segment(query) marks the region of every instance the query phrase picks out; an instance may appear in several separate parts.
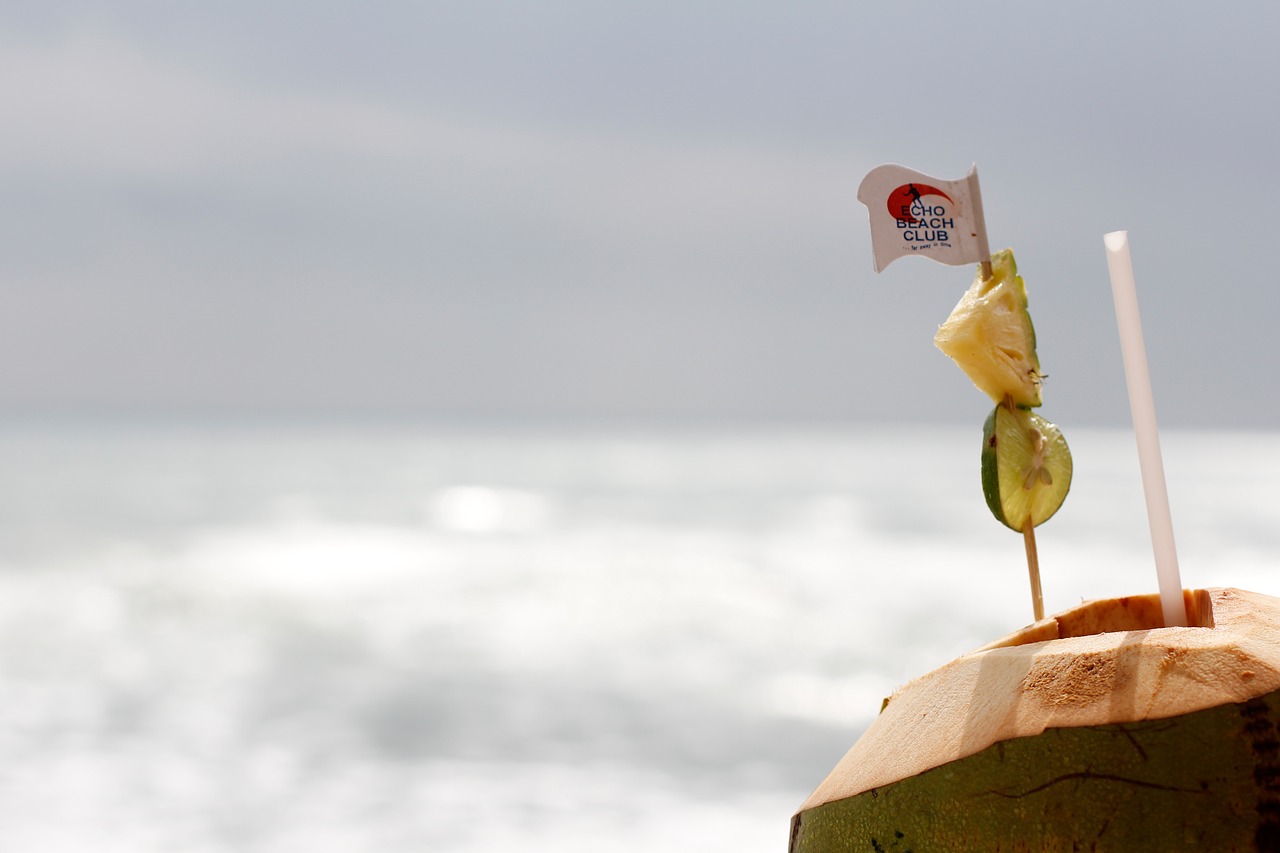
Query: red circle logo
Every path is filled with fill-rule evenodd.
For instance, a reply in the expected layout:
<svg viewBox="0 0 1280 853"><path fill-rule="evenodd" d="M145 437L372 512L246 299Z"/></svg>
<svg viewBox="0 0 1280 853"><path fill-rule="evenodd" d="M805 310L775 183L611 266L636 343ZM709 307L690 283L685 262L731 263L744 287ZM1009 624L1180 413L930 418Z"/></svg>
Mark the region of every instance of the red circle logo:
<svg viewBox="0 0 1280 853"><path fill-rule="evenodd" d="M887 199L887 207L890 214L896 220L912 224L918 221L918 217L912 214L912 207L921 201L924 196L939 196L952 203L951 197L938 188L923 183L909 183L898 187L891 192Z"/></svg>

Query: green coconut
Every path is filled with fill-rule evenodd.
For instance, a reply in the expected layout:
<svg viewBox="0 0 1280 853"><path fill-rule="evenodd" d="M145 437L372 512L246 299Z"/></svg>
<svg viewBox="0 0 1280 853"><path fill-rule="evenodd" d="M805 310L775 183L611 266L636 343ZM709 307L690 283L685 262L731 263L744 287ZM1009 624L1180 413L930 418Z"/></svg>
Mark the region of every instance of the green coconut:
<svg viewBox="0 0 1280 853"><path fill-rule="evenodd" d="M1185 593L1189 627L1164 628L1157 595L1095 601L1039 622L917 679L889 698L880 715L792 818L791 853L1047 850L1186 851L1279 850L1280 839L1280 599L1230 588Z"/></svg>

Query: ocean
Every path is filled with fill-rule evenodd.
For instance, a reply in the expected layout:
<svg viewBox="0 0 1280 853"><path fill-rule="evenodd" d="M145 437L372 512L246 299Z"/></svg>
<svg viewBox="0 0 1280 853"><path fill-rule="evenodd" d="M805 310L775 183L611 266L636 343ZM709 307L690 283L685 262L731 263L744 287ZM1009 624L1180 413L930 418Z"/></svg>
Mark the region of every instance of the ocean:
<svg viewBox="0 0 1280 853"><path fill-rule="evenodd" d="M978 429L916 427L635 429L462 428L398 425L62 425L0 427L0 837L4 851L323 853L327 851L785 851L790 816L872 719L884 696L914 677L1032 620L1021 537L992 520L980 495ZM1233 586L1280 595L1280 443L1274 433L1166 432L1164 454L1184 586ZM1063 427L1076 459L1072 495L1037 535L1049 613L1088 599L1157 590L1133 438L1128 431Z"/></svg>

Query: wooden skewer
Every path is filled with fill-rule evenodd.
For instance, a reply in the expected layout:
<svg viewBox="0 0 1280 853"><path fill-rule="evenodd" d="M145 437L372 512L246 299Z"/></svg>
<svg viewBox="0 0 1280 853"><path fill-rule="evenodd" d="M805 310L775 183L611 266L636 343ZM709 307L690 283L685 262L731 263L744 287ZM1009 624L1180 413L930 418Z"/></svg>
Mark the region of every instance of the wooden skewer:
<svg viewBox="0 0 1280 853"><path fill-rule="evenodd" d="M1034 619L1037 623L1044 618L1044 609L1036 544L1033 523L1029 516L1022 528L1030 581Z"/></svg>

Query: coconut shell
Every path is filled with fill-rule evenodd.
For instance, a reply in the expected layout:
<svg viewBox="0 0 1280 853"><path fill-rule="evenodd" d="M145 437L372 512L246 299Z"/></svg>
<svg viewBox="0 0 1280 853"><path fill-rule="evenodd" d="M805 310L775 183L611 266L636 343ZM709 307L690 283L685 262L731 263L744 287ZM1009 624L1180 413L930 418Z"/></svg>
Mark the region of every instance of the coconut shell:
<svg viewBox="0 0 1280 853"><path fill-rule="evenodd" d="M1280 848L1280 599L1235 589L1211 589L1184 594L1190 628L1163 628L1157 595L1095 601L1041 621L915 680L889 698L878 718L801 807L792 822L792 853L821 851L1028 850L1244 850Z"/></svg>

